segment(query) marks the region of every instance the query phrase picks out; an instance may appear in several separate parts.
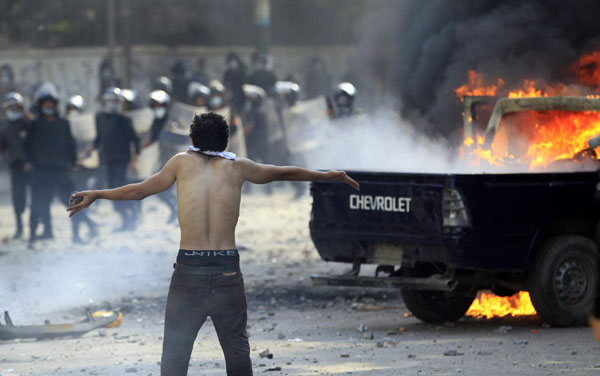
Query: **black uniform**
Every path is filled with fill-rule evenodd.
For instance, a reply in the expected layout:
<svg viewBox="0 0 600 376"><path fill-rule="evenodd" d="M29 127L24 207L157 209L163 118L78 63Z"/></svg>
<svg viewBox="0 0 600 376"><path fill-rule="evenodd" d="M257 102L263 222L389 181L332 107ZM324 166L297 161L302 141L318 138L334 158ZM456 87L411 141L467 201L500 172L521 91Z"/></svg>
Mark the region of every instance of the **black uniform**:
<svg viewBox="0 0 600 376"><path fill-rule="evenodd" d="M0 131L0 148L7 153L11 176L11 191L13 207L15 212L17 229L15 237L21 236L22 232L22 220L21 216L24 211L26 203L26 193L29 182L29 175L25 172L24 167L26 157L25 142L30 129L30 123L27 119L23 118L15 121L7 121Z"/></svg>
<svg viewBox="0 0 600 376"><path fill-rule="evenodd" d="M261 87L265 92L270 93L274 87L277 80L276 76L272 71L265 69L260 69L253 72L248 78L246 83L254 85Z"/></svg>
<svg viewBox="0 0 600 376"><path fill-rule="evenodd" d="M152 143L157 142L159 138L166 123L168 118L168 114L161 118L157 118L155 117L152 124L150 132L150 142Z"/></svg>
<svg viewBox="0 0 600 376"><path fill-rule="evenodd" d="M170 216L167 221L167 223L173 223L177 218L177 199L173 189L173 186L165 191L158 194L157 197L165 203L169 208L171 212ZM167 113L163 118L154 118L150 132L150 139L151 143L158 142L169 117ZM173 156L173 152L167 147L160 147L160 166L162 166Z"/></svg>
<svg viewBox="0 0 600 376"><path fill-rule="evenodd" d="M224 84L232 94L232 104L235 110L239 113L241 113L243 109L246 100L244 91L243 90L243 86L246 80L246 75L245 71L243 67L236 69L229 69L224 73L223 82Z"/></svg>
<svg viewBox="0 0 600 376"><path fill-rule="evenodd" d="M131 119L121 114L115 114L101 113L96 115L96 126L97 136L94 142L94 146L99 150L101 164L105 166L106 170L108 187L113 188L121 186L126 184L126 177L128 166L131 160L131 149L133 144L136 154L140 154L140 142L133 128ZM123 221L123 228L135 228L135 215L133 207L130 202L120 201L115 201L114 206L121 216Z"/></svg>
<svg viewBox="0 0 600 376"><path fill-rule="evenodd" d="M31 240L35 239L37 226L40 220L44 225L44 233L41 238L49 238L53 237L50 212L50 205L55 193L67 207L70 195L74 190L74 185L70 175L70 171L76 161L76 144L71 132L68 120L58 117L50 123L45 118L41 117L34 120L26 140L26 149L27 159L34 167L31 178L32 192L32 202L30 223L31 233ZM80 216L73 216L73 234L74 240L79 240L78 228L82 221L88 222L91 228L93 225L86 215Z"/></svg>

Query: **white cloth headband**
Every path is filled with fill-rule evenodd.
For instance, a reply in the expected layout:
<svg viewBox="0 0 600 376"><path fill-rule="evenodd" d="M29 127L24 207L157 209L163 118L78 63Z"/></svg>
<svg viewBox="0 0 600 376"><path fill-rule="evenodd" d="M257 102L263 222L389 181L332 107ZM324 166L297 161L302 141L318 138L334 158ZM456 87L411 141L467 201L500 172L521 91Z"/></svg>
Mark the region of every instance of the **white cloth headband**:
<svg viewBox="0 0 600 376"><path fill-rule="evenodd" d="M216 156L231 160L235 160L237 158L236 154L235 154L231 152L227 152L223 151L224 152L208 151L203 151L196 147L192 145L189 145L187 150L190 151L198 152L209 156Z"/></svg>

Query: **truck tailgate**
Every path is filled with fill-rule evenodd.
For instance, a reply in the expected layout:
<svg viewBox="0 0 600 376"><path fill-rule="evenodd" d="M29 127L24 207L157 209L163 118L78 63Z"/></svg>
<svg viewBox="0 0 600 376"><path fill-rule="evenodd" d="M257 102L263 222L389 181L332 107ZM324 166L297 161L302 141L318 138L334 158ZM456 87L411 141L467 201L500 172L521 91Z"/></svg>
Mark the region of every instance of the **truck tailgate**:
<svg viewBox="0 0 600 376"><path fill-rule="evenodd" d="M442 244L442 204L445 175L425 174L393 174L349 172L349 175L362 185L359 193L341 182L314 182L311 187L313 202L312 213L310 225L311 235L315 241L322 235L340 240L388 242L430 244Z"/></svg>

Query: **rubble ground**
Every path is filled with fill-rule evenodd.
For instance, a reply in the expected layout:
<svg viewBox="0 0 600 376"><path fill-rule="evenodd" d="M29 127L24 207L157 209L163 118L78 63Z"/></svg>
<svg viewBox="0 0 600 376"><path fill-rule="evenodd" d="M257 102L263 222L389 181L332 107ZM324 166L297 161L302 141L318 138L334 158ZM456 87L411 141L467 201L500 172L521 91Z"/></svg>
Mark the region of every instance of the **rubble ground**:
<svg viewBox="0 0 600 376"><path fill-rule="evenodd" d="M440 325L425 324L411 316L403 304L398 290L311 287L309 275L317 273L339 273L348 269L349 265L323 262L319 257L310 239L308 228L311 200L308 195L293 201L291 192L280 187L269 197L259 189L243 197L237 236L249 305L248 330L255 373L278 375L401 375L415 374L434 375L552 375L556 374L591 375L600 373L599 344L595 342L588 328L549 328L535 317L506 318L485 320L466 317L456 323ZM118 309L124 313L123 324L117 328L92 331L80 338L48 340L17 340L0 342L0 375L124 375L128 374L159 375L164 310L170 275L178 246L178 227L166 223L168 209L155 197L143 201L143 222L135 233L111 233L120 223L109 202L99 202L91 211L91 217L100 223L100 237L85 245L72 245L69 220L63 207L57 204L52 208L56 239L38 243L31 249L24 240L12 240L12 209L4 198L0 210L0 309L9 310L15 325L41 324L46 319L58 323L83 319L85 309ZM198 335L190 366L190 375L225 375L225 363L212 325L209 319ZM373 273L374 267L365 267L363 273Z"/></svg>

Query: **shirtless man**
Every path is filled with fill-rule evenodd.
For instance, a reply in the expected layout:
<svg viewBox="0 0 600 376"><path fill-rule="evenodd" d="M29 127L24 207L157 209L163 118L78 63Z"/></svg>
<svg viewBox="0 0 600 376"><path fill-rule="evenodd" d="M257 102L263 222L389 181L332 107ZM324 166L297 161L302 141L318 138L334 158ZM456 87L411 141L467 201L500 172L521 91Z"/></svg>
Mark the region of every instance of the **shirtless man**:
<svg viewBox="0 0 600 376"><path fill-rule="evenodd" d="M246 332L247 308L243 280L239 265L239 257L236 247L235 230L238 219L242 185L246 180L259 185L280 180L294 181L339 180L358 190L360 185L342 171L317 172L300 168L258 164L248 159L237 158L231 153L225 152L229 135L229 128L224 118L214 113L195 115L190 128L192 144L187 152L177 154L168 161L160 172L142 182L108 190L86 191L72 194L73 204L68 209L70 216L88 207L97 199L120 200L141 200L149 196L165 191L177 181L178 215L181 232L180 248L170 286L167 301L161 370L161 376L173 376L186 375L194 341L200 328L208 316L212 318L226 361L227 375L243 376L252 375L249 344Z"/></svg>

